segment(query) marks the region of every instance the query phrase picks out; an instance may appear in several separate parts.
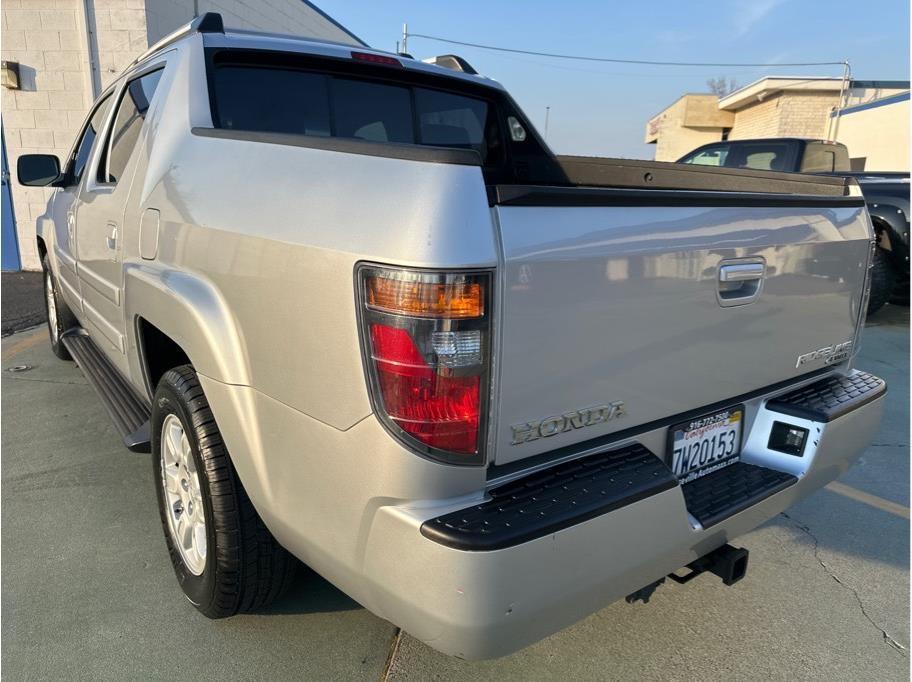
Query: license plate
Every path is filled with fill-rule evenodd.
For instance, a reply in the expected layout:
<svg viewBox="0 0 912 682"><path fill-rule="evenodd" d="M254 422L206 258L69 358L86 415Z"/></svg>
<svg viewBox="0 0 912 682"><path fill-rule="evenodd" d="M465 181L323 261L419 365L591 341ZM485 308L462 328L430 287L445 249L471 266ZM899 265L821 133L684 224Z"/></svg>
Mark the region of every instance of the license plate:
<svg viewBox="0 0 912 682"><path fill-rule="evenodd" d="M672 470L683 484L713 472L738 461L740 456L743 418L743 406L737 406L672 426L669 430L670 449L672 453Z"/></svg>

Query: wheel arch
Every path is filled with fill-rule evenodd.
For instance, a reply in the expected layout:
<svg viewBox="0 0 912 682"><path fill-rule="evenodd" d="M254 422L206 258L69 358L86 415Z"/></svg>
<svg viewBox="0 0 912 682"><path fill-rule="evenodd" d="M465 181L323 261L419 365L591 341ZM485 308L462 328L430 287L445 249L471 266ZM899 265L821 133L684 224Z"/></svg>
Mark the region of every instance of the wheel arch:
<svg viewBox="0 0 912 682"><path fill-rule="evenodd" d="M136 344L138 351L138 361L142 370L143 379L148 395L152 396L162 376L170 369L186 364L192 365L189 357L181 346L165 333L142 316L136 316L135 321Z"/></svg>
<svg viewBox="0 0 912 682"><path fill-rule="evenodd" d="M157 381L166 370L181 364L191 364L197 372L221 382L243 385L250 385L250 374L243 339L225 302L215 286L199 275L143 265L126 267L124 281L127 319L132 321L130 332L135 350L130 359L133 368L142 379L150 399L154 392Z"/></svg>
<svg viewBox="0 0 912 682"><path fill-rule="evenodd" d="M903 259L908 250L908 237L909 227L907 202L900 201L890 198L873 196L869 198L867 205L879 246L890 253L894 259Z"/></svg>
<svg viewBox="0 0 912 682"><path fill-rule="evenodd" d="M893 251L893 244L897 237L896 229L883 216L871 214L872 223L879 247L887 251Z"/></svg>
<svg viewBox="0 0 912 682"><path fill-rule="evenodd" d="M134 377L140 377L150 400L154 400L157 380L171 368L184 364L191 365L198 377L238 475L255 505L269 498L269 482L265 478L265 469L257 454L264 450L252 401L232 399L236 394L225 389L251 385L249 366L243 337L222 295L213 283L199 274L150 264L128 264L124 273L126 314L132 322L128 331L137 351L130 354L131 371ZM244 423L244 429L222 428Z"/></svg>

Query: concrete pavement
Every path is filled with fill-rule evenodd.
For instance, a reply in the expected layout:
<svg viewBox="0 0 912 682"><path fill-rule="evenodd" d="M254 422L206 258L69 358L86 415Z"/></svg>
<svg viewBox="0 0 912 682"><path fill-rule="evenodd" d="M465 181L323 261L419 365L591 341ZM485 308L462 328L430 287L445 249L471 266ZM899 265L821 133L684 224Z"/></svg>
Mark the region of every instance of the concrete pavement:
<svg viewBox="0 0 912 682"><path fill-rule="evenodd" d="M41 272L22 271L24 272L2 272L2 303L0 317L2 321L2 337L38 325L46 320L43 296L43 276Z"/></svg>
<svg viewBox="0 0 912 682"><path fill-rule="evenodd" d="M158 520L149 457L127 453L91 388L74 365L56 360L49 351L44 327L2 339L2 367L2 652L4 671L12 679L151 679L229 676L238 679L620 679L656 680L697 679L909 679L909 385L908 310L889 307L868 322L859 364L890 382L887 415L878 437L857 466L843 478L737 542L751 550L751 568L745 581L727 589L713 576L702 576L686 586L661 586L648 605L616 603L557 635L504 659L473 664L445 657L376 617L315 575L302 577L288 596L267 612L214 622L201 617L181 596L170 567ZM15 374L5 370L20 364L32 368Z"/></svg>

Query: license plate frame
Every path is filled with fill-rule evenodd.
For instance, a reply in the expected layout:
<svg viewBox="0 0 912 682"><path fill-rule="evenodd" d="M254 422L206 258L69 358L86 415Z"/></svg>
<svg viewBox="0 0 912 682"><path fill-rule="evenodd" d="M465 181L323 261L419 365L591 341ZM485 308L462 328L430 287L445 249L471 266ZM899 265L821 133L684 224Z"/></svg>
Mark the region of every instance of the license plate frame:
<svg viewBox="0 0 912 682"><path fill-rule="evenodd" d="M740 461L744 435L744 404L738 404L725 408L705 413L700 416L669 426L667 438L667 449L670 467L682 485ZM735 441L730 448L728 433L736 422ZM684 449L680 454L676 448L679 440L683 446L686 439L692 441L684 447L691 448L691 453ZM718 447L722 448L717 457L715 440L704 450L703 445L719 435ZM702 435L686 438L687 434L694 433L702 429ZM702 449L706 454L704 462L699 464ZM738 419L731 419L736 414ZM695 443L697 450L692 450Z"/></svg>

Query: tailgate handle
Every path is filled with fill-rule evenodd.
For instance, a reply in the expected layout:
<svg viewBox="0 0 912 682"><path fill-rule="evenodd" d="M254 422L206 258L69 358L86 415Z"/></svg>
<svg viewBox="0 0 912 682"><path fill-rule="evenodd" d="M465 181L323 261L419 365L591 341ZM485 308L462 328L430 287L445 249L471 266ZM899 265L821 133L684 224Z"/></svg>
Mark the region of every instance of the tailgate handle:
<svg viewBox="0 0 912 682"><path fill-rule="evenodd" d="M762 279L765 269L764 263L745 263L739 264L724 265L720 268L719 277L719 282L741 282Z"/></svg>
<svg viewBox="0 0 912 682"><path fill-rule="evenodd" d="M765 263L760 262L722 264L719 269L717 294L719 303L724 307L742 305L753 302L759 295L765 273Z"/></svg>

